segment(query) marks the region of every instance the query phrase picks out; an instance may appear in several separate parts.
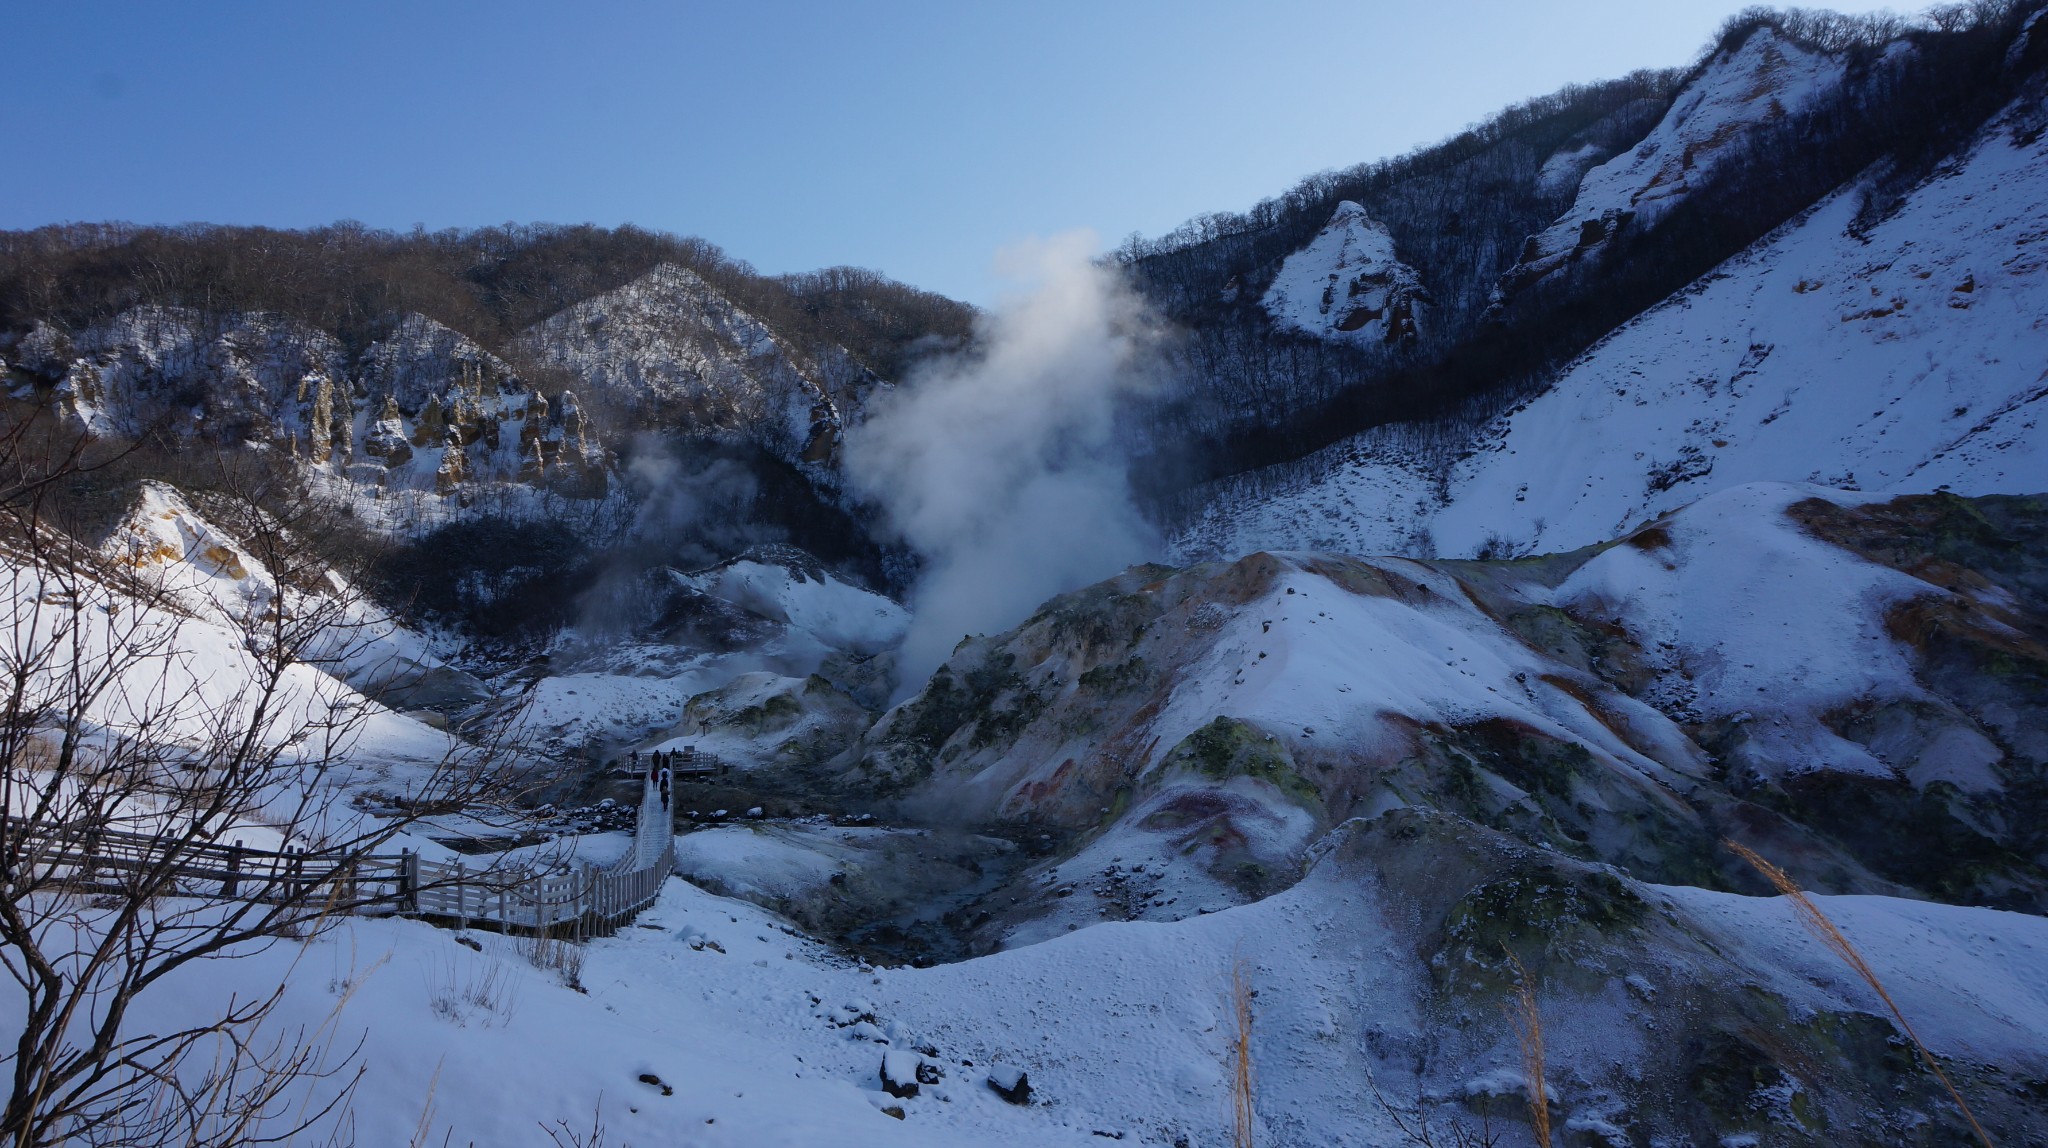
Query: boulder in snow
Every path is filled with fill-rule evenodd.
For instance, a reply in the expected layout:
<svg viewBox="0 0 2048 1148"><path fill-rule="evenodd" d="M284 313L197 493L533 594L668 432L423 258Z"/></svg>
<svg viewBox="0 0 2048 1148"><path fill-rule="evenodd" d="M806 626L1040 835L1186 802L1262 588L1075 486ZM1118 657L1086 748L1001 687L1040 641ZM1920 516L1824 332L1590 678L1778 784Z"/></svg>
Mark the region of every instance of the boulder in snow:
<svg viewBox="0 0 2048 1148"><path fill-rule="evenodd" d="M916 1097L920 1092L920 1071L924 1063L923 1056L914 1052L890 1049L884 1053L881 1064L880 1077L883 1089L891 1096L901 1099Z"/></svg>
<svg viewBox="0 0 2048 1148"><path fill-rule="evenodd" d="M1030 1102L1031 1090L1027 1072L1022 1068L1012 1065L998 1063L990 1066L987 1076L988 1087L1006 1102L1016 1105L1026 1105Z"/></svg>

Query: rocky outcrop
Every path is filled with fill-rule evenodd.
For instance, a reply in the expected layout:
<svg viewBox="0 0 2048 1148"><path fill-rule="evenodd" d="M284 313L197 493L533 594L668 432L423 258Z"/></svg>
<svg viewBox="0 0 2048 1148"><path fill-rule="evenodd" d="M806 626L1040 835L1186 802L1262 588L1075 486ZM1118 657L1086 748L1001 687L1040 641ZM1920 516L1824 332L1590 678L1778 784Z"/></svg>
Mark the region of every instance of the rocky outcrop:
<svg viewBox="0 0 2048 1148"><path fill-rule="evenodd" d="M410 313L402 317L391 334L371 345L361 358L357 371L364 388L373 395L391 395L408 412L419 412L431 398L445 395L452 386L470 392L516 390L521 386L510 366L467 336L421 314Z"/></svg>
<svg viewBox="0 0 2048 1148"><path fill-rule="evenodd" d="M413 449L404 425L404 419L395 396L387 396L381 409L365 437L363 448L367 456L382 460L387 467L397 467L409 462L413 454Z"/></svg>
<svg viewBox="0 0 2048 1148"><path fill-rule="evenodd" d="M301 379L300 398L302 402L307 401L310 388L310 404L306 419L308 434L308 459L316 465L327 464L333 456L337 445L337 421L335 417L335 386L326 375L310 376ZM348 412L344 410L338 424L344 428L350 423ZM342 459L347 460L347 448L343 447Z"/></svg>
<svg viewBox="0 0 2048 1148"><path fill-rule="evenodd" d="M436 472L436 492L444 495L454 493L458 487L471 478L471 469L463 446L455 432L445 432L442 457Z"/></svg>
<svg viewBox="0 0 2048 1148"><path fill-rule="evenodd" d="M444 414L439 396L430 396L415 421L410 440L415 447L438 447L448 435L448 422Z"/></svg>
<svg viewBox="0 0 2048 1148"><path fill-rule="evenodd" d="M840 408L876 383L872 376L829 348L813 358L784 341L767 324L731 301L689 269L663 264L631 284L581 302L522 334L519 345L535 359L575 374L580 392L605 396L608 406L633 412L635 418L665 426L752 439L792 462L828 460L840 429Z"/></svg>
<svg viewBox="0 0 2048 1148"><path fill-rule="evenodd" d="M1741 44L1714 57L1679 95L1661 121L1636 147L1590 169L1581 179L1573 208L1544 231L1527 239L1515 266L1503 275L1493 298L1496 310L1510 302L1516 292L1575 263L1596 257L1627 230L1649 227L1691 194L1724 159L1738 154L1757 127L1799 113L1840 86L1846 65L1843 58L1804 48L1767 26L1756 29Z"/></svg>
<svg viewBox="0 0 2048 1148"><path fill-rule="evenodd" d="M1368 217L1359 203L1341 202L1329 223L1308 245L1285 258L1261 304L1277 323L1324 338L1368 345L1402 345L1418 338L1428 297L1418 272L1397 258L1394 242L1385 225Z"/></svg>

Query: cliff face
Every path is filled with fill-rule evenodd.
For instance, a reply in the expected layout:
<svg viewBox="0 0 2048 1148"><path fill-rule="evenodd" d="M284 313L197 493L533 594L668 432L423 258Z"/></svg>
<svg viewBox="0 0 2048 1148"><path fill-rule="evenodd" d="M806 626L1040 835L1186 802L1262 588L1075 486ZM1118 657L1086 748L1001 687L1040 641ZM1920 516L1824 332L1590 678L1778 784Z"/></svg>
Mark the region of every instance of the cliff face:
<svg viewBox="0 0 2048 1148"><path fill-rule="evenodd" d="M1651 132L1631 149L1588 170L1580 180L1573 207L1548 228L1528 238L1516 262L1502 277L1498 295L1503 302L1513 293L1575 262L1596 258L1626 230L1650 228L1696 190L1718 165L1740 157L1746 138L1758 128L1799 113L1830 96L1841 84L1846 65L1842 57L1801 47L1769 27L1761 27L1738 46L1719 52L1680 94Z"/></svg>
<svg viewBox="0 0 2048 1148"><path fill-rule="evenodd" d="M188 443L272 451L334 477L351 498L376 502L392 492L407 495L410 522L441 520L497 488L532 488L576 500L602 499L619 484L618 452L637 434L707 438L756 448L802 472L826 495L837 489L837 444L846 419L882 381L839 346L795 345L687 269L665 264L618 289L591 297L525 330L499 354L459 330L418 313L400 315L386 334L352 355L336 335L299 320L263 312L208 313L183 307L139 306L74 332L41 321L0 350L14 398L50 409L79 431L116 440L150 432Z"/></svg>
<svg viewBox="0 0 2048 1148"><path fill-rule="evenodd" d="M1261 303L1277 323L1320 337L1346 340L1363 345L1398 345L1413 341L1420 333L1428 297L1417 271L1399 260L1392 237L1385 225L1369 218L1362 207L1349 201L1340 204L1328 225L1307 246L1287 257Z"/></svg>

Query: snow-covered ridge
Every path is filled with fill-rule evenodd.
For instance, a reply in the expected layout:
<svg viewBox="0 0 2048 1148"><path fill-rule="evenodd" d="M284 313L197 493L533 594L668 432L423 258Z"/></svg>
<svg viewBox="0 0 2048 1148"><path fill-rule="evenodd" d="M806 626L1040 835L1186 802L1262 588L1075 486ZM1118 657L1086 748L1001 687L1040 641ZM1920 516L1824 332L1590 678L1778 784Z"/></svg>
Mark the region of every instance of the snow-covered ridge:
<svg viewBox="0 0 2048 1148"><path fill-rule="evenodd" d="M1418 335L1427 298L1418 273L1398 258L1392 238L1384 224L1370 218L1358 203L1340 202L1330 221L1307 245L1286 257L1261 303L1278 324L1316 336L1365 344L1396 343Z"/></svg>
<svg viewBox="0 0 2048 1148"><path fill-rule="evenodd" d="M510 366L465 335L418 312L405 314L390 335L368 347L357 367L363 389L373 400L388 395L396 398L402 410L415 414L433 397L444 397L451 382L474 375L491 390L505 385L520 390Z"/></svg>
<svg viewBox="0 0 2048 1148"><path fill-rule="evenodd" d="M893 600L841 580L804 555L785 547L760 547L706 570L679 576L682 583L813 636L827 647L870 655L900 643L909 623L909 613Z"/></svg>
<svg viewBox="0 0 2048 1148"><path fill-rule="evenodd" d="M168 487L153 486L101 552L116 577L93 578L85 568L63 574L0 554L0 590L15 621L14 640L22 649L43 648L50 653L27 673L27 697L60 696L73 665L108 676L110 684L81 705L87 738L132 736L143 722L168 744L202 751L236 722L256 722L259 702L263 707L258 737L315 758L338 753L372 775L396 765L438 762L454 748L448 736L372 701L347 682L391 672L400 658L428 659L423 643L366 609L334 610L315 594L303 619L294 610L286 628L333 622L309 641L302 660L283 666L272 698L261 698L257 687L269 673L253 651L279 606L277 582L243 547L198 516ZM325 737L338 744L298 744L307 731L331 726Z"/></svg>
<svg viewBox="0 0 2048 1148"><path fill-rule="evenodd" d="M788 457L827 456L840 422L830 368L847 364L817 364L804 359L778 338L765 322L743 309L687 268L665 263L623 287L582 301L526 331L519 343L534 359L572 371L586 386L607 392L647 412L682 415L704 429L762 433Z"/></svg>
<svg viewBox="0 0 2048 1148"><path fill-rule="evenodd" d="M478 683L446 665L433 653L429 642L368 601L335 572L326 570L313 585L280 594L277 576L234 537L202 516L177 489L159 481L143 481L134 506L101 544L100 553L138 583L205 624L230 632L263 626L278 609L318 622L320 627L305 634L302 655L308 663L372 697L416 704L430 696L443 700L482 694Z"/></svg>
<svg viewBox="0 0 2048 1148"><path fill-rule="evenodd" d="M232 434L258 442L280 442L304 428L304 417L293 404L310 380L343 378L345 359L342 346L333 336L300 322L254 311L209 317L184 307L140 306L69 336L42 322L21 340L15 355L26 376L13 380L15 398L37 397L30 375L50 385L49 399L59 413L96 435L133 434L153 423L188 433ZM198 400L179 384L196 379L206 381Z"/></svg>
<svg viewBox="0 0 2048 1148"><path fill-rule="evenodd" d="M1530 238L1517 265L1503 281L1509 290L1541 278L1600 249L1625 227L1648 228L1680 201L1728 155L1740 148L1748 132L1770 120L1798 113L1840 85L1846 67L1843 59L1802 48L1767 26L1756 29L1739 47L1722 52L1681 92L1659 124L1636 147L1585 172L1571 210L1543 232ZM1571 170L1583 151L1560 152L1544 167L1544 177L1555 182Z"/></svg>
<svg viewBox="0 0 2048 1148"><path fill-rule="evenodd" d="M1404 448L1401 427L1376 430L1309 460L1314 478L1270 493L1246 481L1226 487L1176 543L1188 557L1285 547L1457 556L1566 550L1602 541L1720 488L1751 481L1788 481L1883 492L2025 493L2048 490L2048 447L2038 427L2047 393L2039 350L2048 316L2048 146L2016 131L2009 116L2000 118L1883 221L1851 233L1863 197L1860 187L1846 189L1609 336L1567 369L1548 391L1483 430L1470 457L1451 461Z"/></svg>

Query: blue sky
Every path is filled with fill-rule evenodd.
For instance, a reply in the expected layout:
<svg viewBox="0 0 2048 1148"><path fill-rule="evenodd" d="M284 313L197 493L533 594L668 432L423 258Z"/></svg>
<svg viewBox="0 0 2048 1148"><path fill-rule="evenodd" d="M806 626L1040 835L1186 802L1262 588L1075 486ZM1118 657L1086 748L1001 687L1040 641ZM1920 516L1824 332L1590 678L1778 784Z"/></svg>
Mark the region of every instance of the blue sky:
<svg viewBox="0 0 2048 1148"><path fill-rule="evenodd" d="M382 228L449 227L512 221L628 223L703 236L770 273L853 263L976 302L995 294L991 253L1019 239L1088 227L1109 244L1133 230L1155 235L1200 212L1241 209L1311 172L1402 152L1447 135L1509 103L1572 83L1689 61L1740 0L1505 0L1017 3L382 3L0 2L8 58L0 98L8 142L0 228L73 220L200 221L302 226L351 217Z"/></svg>

